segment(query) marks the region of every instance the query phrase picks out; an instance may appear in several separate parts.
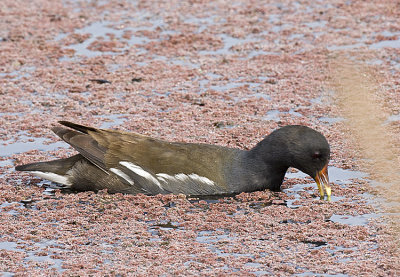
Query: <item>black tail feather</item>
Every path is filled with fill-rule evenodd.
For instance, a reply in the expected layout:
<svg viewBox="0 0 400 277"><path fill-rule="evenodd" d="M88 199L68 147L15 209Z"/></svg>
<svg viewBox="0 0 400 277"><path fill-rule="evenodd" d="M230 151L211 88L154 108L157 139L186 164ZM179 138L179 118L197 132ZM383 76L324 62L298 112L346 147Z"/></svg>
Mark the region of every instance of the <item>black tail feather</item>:
<svg viewBox="0 0 400 277"><path fill-rule="evenodd" d="M68 127L86 134L88 134L88 131L96 131L97 129L95 128L82 125L74 123L67 121L57 121L61 124Z"/></svg>

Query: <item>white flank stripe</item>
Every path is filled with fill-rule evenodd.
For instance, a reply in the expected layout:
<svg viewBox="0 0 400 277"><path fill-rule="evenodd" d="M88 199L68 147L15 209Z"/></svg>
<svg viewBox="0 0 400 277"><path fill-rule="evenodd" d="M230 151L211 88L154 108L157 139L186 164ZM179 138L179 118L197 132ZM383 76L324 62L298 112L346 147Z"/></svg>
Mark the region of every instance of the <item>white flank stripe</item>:
<svg viewBox="0 0 400 277"><path fill-rule="evenodd" d="M155 174L157 175L157 179L165 183L167 183L168 178L169 179L171 179L172 176L171 176L167 174L159 173L160 174Z"/></svg>
<svg viewBox="0 0 400 277"><path fill-rule="evenodd" d="M179 180L183 182L187 182L189 179L189 178L186 174L180 173L179 174L175 174L174 177Z"/></svg>
<svg viewBox="0 0 400 277"><path fill-rule="evenodd" d="M172 181L176 181L187 182L190 180L191 180L204 184L211 186L214 186L215 184L213 181L205 177L203 177L193 173L189 175L184 174L182 173L176 174L172 176L164 173L160 173L156 174L158 179L166 183L168 180Z"/></svg>
<svg viewBox="0 0 400 277"><path fill-rule="evenodd" d="M154 177L148 172L142 169L141 167L129 162L123 161L118 163L130 170L136 174L141 176L152 182L158 186L162 191L163 189L159 181L159 180Z"/></svg>
<svg viewBox="0 0 400 277"><path fill-rule="evenodd" d="M114 173L122 178L127 181L130 185L134 185L134 181L126 174L120 170L115 168L110 168L110 171Z"/></svg>
<svg viewBox="0 0 400 277"><path fill-rule="evenodd" d="M50 172L32 171L30 172L41 178L49 180L55 183L56 183L62 184L66 186L70 186L73 185L69 182L67 177L65 176L64 176Z"/></svg>
<svg viewBox="0 0 400 277"><path fill-rule="evenodd" d="M213 181L205 177L201 176L198 175L193 173L194 174L190 174L189 177L202 183L206 184L210 186L214 186L216 184Z"/></svg>
<svg viewBox="0 0 400 277"><path fill-rule="evenodd" d="M164 173L160 173L156 174L158 178L163 178L168 179L172 178L172 176Z"/></svg>

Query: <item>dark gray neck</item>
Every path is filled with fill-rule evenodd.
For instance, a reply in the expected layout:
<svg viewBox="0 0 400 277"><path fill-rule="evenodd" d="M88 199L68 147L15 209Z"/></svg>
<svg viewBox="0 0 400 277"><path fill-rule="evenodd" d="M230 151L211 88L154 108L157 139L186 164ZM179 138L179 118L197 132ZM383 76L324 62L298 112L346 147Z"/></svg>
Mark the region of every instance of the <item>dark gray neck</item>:
<svg viewBox="0 0 400 277"><path fill-rule="evenodd" d="M256 165L255 168L258 172L258 174L263 176L266 181L263 188L266 188L277 191L279 190L284 178L285 174L287 170L290 166L290 157L288 154L286 145L282 141L276 140L270 136L265 139L257 144L254 148L248 151L247 155L249 159L256 161Z"/></svg>
<svg viewBox="0 0 400 277"><path fill-rule="evenodd" d="M239 191L251 191L267 189L275 190L275 191L279 190L287 170L289 166L286 158L286 154L282 145L277 145L276 141L271 141L269 137L267 137L252 149L248 151L241 151L236 158L231 173L230 183L231 189Z"/></svg>

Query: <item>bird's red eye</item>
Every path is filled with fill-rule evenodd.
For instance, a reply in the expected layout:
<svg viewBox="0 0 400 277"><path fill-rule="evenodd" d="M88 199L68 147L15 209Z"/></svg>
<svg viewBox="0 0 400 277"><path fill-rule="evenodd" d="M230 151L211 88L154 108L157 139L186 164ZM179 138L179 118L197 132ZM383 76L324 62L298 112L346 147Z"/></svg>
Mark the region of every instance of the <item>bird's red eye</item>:
<svg viewBox="0 0 400 277"><path fill-rule="evenodd" d="M319 152L314 152L312 156L314 160L315 159L318 159L322 157L322 154Z"/></svg>

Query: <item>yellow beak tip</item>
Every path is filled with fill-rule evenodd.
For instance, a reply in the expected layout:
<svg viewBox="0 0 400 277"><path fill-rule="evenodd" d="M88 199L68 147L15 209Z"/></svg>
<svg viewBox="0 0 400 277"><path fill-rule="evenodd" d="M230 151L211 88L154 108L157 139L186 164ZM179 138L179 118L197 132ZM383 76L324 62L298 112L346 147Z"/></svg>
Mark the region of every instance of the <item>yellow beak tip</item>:
<svg viewBox="0 0 400 277"><path fill-rule="evenodd" d="M331 198L331 188L326 186L325 188L328 200L332 199Z"/></svg>

